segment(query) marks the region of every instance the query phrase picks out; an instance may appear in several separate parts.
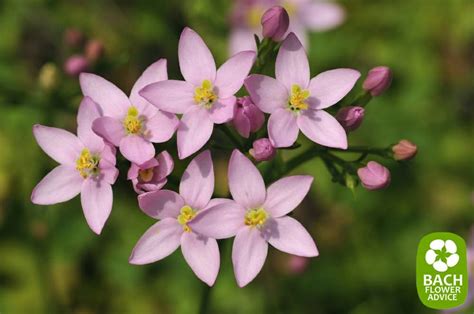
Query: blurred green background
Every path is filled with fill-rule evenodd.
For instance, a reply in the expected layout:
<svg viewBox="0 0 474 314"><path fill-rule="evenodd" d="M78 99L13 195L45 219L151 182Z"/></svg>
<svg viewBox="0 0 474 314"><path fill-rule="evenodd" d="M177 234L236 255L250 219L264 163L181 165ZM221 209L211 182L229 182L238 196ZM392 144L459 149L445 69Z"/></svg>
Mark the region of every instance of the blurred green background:
<svg viewBox="0 0 474 314"><path fill-rule="evenodd" d="M474 172L473 126L474 112L474 2L470 0L393 0L340 0L347 12L347 21L337 29L310 35L310 59L312 74L336 67L353 67L365 74L373 66L386 65L394 69L393 87L369 104L363 126L349 137L351 145L385 146L405 137L419 146L418 156L410 163L385 163L392 171L392 185L386 190L371 192L358 188L354 196L348 189L332 183L324 166L317 160L303 165L293 172L314 174L315 180L311 193L294 213L315 238L321 255L311 260L304 271L294 271L289 256L271 249L262 273L245 289L238 288L233 277L229 251L224 252L219 276L210 296L209 311L216 313L433 313L418 301L415 283L415 258L418 241L428 232L452 231L466 238L474 218L473 202ZM128 265L128 257L136 241L154 221L139 211L134 193L123 169L114 190L114 209L101 237L94 235L85 222L78 199L54 206L36 206L30 203L31 190L55 164L37 146L31 132L32 124L39 123L76 131L75 115L81 96L77 78L68 76L62 70L65 59L83 48L67 46L64 39L66 29L79 29L86 38L101 40L106 52L89 70L112 81L127 92L145 67L161 57L167 58L170 78L180 78L177 60L177 46L180 32L186 24L198 31L209 45L219 65L227 58L230 0L124 1L1 0L0 8L0 313L197 313L204 286L185 263L179 250L170 257L155 264L140 267ZM217 163L220 185L225 179L225 165L223 157Z"/></svg>

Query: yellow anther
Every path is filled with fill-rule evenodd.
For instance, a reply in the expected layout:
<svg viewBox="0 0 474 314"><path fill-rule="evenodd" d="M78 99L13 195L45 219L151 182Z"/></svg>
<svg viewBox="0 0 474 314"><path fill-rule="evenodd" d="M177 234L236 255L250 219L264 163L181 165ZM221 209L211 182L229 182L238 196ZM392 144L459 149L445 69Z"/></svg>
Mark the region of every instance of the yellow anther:
<svg viewBox="0 0 474 314"><path fill-rule="evenodd" d="M185 232L191 232L191 228L186 224L195 217L196 213L190 206L186 205L181 208L180 213L177 218L178 222L182 225Z"/></svg>
<svg viewBox="0 0 474 314"><path fill-rule="evenodd" d="M82 177L85 178L89 177L90 175L94 175L98 174L100 158L97 156L92 155L88 149L84 148L81 153L79 157L76 161L76 168L79 172Z"/></svg>
<svg viewBox="0 0 474 314"><path fill-rule="evenodd" d="M306 101L306 99L310 96L310 92L307 90L301 89L301 86L294 84L291 89L291 94L289 98L289 108L293 111L297 111L304 110L308 109L308 105Z"/></svg>
<svg viewBox="0 0 474 314"><path fill-rule="evenodd" d="M139 113L137 108L133 106L130 106L128 110L127 114L123 121L123 124L125 129L128 134L137 134L141 133L142 129L142 121L140 117L139 118Z"/></svg>
<svg viewBox="0 0 474 314"><path fill-rule="evenodd" d="M151 181L154 175L154 170L153 168L149 168L149 169L140 170L139 173L140 178L143 182L147 182Z"/></svg>
<svg viewBox="0 0 474 314"><path fill-rule="evenodd" d="M245 225L250 226L256 227L260 227L263 226L268 218L268 214L263 208L259 208L257 209L252 209L248 211L247 212L245 216Z"/></svg>
<svg viewBox="0 0 474 314"><path fill-rule="evenodd" d="M194 97L194 101L199 105L204 107L208 109L210 109L215 101L217 100L217 96L214 91L212 84L209 80L204 80L201 86L196 88L195 90Z"/></svg>

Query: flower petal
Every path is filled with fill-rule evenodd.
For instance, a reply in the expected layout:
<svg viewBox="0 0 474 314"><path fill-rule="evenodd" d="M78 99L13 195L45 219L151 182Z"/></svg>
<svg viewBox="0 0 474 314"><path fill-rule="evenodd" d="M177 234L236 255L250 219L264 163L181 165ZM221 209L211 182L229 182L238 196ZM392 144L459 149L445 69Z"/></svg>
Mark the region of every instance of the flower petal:
<svg viewBox="0 0 474 314"><path fill-rule="evenodd" d="M184 200L180 195L173 191L167 190L158 190L151 192L145 193L138 196L138 200L140 209L146 214L151 217L157 219L172 218L176 218L179 214L181 209L185 204Z"/></svg>
<svg viewBox="0 0 474 314"><path fill-rule="evenodd" d="M130 96L130 100L133 105L137 106L142 108L148 106L148 101L139 95L139 91L148 85L156 82L168 80L167 69L167 59L160 59L155 62L145 69L145 70L135 83L131 91Z"/></svg>
<svg viewBox="0 0 474 314"><path fill-rule="evenodd" d="M306 89L308 86L310 78L310 73L308 61L306 53L301 43L294 33L290 33L283 42L281 46L276 59L275 70L276 79L282 83L290 91L293 85L295 84L299 85L302 89Z"/></svg>
<svg viewBox="0 0 474 314"><path fill-rule="evenodd" d="M287 90L284 85L275 79L268 76L256 74L253 74L245 79L244 84L254 104L261 110L266 113L272 113L277 110L284 107L288 102L289 95Z"/></svg>
<svg viewBox="0 0 474 314"><path fill-rule="evenodd" d="M114 118L110 117L101 117L94 120L92 124L92 129L96 134L115 146L119 146L121 141L126 135L123 124L118 120Z"/></svg>
<svg viewBox="0 0 474 314"><path fill-rule="evenodd" d="M232 122L234 127L237 131L242 137L247 138L250 136L251 126L249 118L240 110L235 110L234 112L234 116Z"/></svg>
<svg viewBox="0 0 474 314"><path fill-rule="evenodd" d="M78 157L79 157L84 146L80 140L73 134L65 130L57 128L43 126L38 124L33 126L33 134L38 144L45 153L58 163L67 165L74 166Z"/></svg>
<svg viewBox="0 0 474 314"><path fill-rule="evenodd" d="M334 117L328 113L322 110L306 110L298 117L297 122L299 127L305 136L316 143L324 146L345 149L347 148L347 136L344 129Z"/></svg>
<svg viewBox="0 0 474 314"><path fill-rule="evenodd" d="M232 258L235 276L239 287L243 287L253 280L261 270L264 264L268 250L268 245L260 231L256 228L244 227L237 234L234 240L232 254Z"/></svg>
<svg viewBox="0 0 474 314"><path fill-rule="evenodd" d="M147 161L154 157L155 153L154 145L147 140L140 136L134 135L128 135L123 138L120 142L120 151L124 157L130 161L138 164L142 164Z"/></svg>
<svg viewBox="0 0 474 314"><path fill-rule="evenodd" d="M127 108L130 106L130 102L127 96L116 86L102 77L89 73L81 73L79 78L83 95L89 97L101 107L104 116L108 116L118 118L123 117L126 113Z"/></svg>
<svg viewBox="0 0 474 314"><path fill-rule="evenodd" d="M213 128L213 123L210 119L208 111L205 109L200 108L196 106L187 111L183 116L177 132L177 138L178 154L180 159L186 158L196 152L205 145L211 136Z"/></svg>
<svg viewBox="0 0 474 314"><path fill-rule="evenodd" d="M49 205L67 201L75 197L80 193L82 184L84 179L80 175L78 171L74 167L63 165L59 165L46 175L37 185L34 189L31 196L31 200L34 204L43 205Z"/></svg>
<svg viewBox="0 0 474 314"><path fill-rule="evenodd" d="M214 283L218 274L220 265L220 259L219 248L215 239L210 238L191 232L183 232L181 239L181 247L182 253L186 261L198 278L205 282L207 285L212 286Z"/></svg>
<svg viewBox="0 0 474 314"><path fill-rule="evenodd" d="M271 215L273 217L280 217L290 212L300 204L310 189L313 178L312 176L298 175L283 178L275 182L268 187L266 200L263 206Z"/></svg>
<svg viewBox="0 0 474 314"><path fill-rule="evenodd" d="M345 17L345 13L341 6L335 3L322 1L309 3L300 11L299 17L302 22L308 28L314 31L324 31L335 27L339 25L344 21Z"/></svg>
<svg viewBox="0 0 474 314"><path fill-rule="evenodd" d="M214 170L211 155L209 150L206 150L198 155L190 162L182 176L179 188L179 192L184 199L186 204L190 205L194 209L203 209L210 200L214 190Z"/></svg>
<svg viewBox="0 0 474 314"><path fill-rule="evenodd" d="M220 124L230 121L233 117L236 103L236 96L231 96L224 99L218 99L218 100L209 111L210 117L213 123Z"/></svg>
<svg viewBox="0 0 474 314"><path fill-rule="evenodd" d="M147 139L152 142L157 143L162 143L168 141L173 135L179 125L179 121L174 114L169 113L160 111L157 111L155 115L149 119L146 123L146 128L149 133L147 135Z"/></svg>
<svg viewBox="0 0 474 314"><path fill-rule="evenodd" d="M319 254L316 246L311 236L303 226L296 220L288 216L282 216L284 217L274 218L268 221L264 232L267 237L269 243L274 247L281 251L291 254L306 257L313 257Z"/></svg>
<svg viewBox="0 0 474 314"><path fill-rule="evenodd" d="M229 38L229 55L233 55L239 52L249 50L253 51L257 51L256 45L253 32L247 28L238 27L234 27L231 31Z"/></svg>
<svg viewBox="0 0 474 314"><path fill-rule="evenodd" d="M158 162L158 177L162 179L167 177L167 176L171 174L174 168L174 162L170 154L166 151L163 151L157 155L156 158Z"/></svg>
<svg viewBox="0 0 474 314"><path fill-rule="evenodd" d="M196 86L200 86L204 80L209 80L212 84L216 77L216 67L214 59L209 49L201 37L193 30L187 27L182 32L179 42L178 51L179 64L181 72L186 81L191 83Z"/></svg>
<svg viewBox="0 0 474 314"><path fill-rule="evenodd" d="M219 98L226 98L234 95L241 88L253 65L256 55L255 51L242 51L230 57L218 70L216 76L215 85L218 91Z"/></svg>
<svg viewBox="0 0 474 314"><path fill-rule="evenodd" d="M192 106L196 104L193 99L194 95L194 87L189 82L174 80L167 80L154 83L148 85L139 92L139 94L159 109L166 112L182 114Z"/></svg>
<svg viewBox="0 0 474 314"><path fill-rule="evenodd" d="M176 250L180 245L180 241L183 230L182 226L178 223L176 219L166 218L156 223L146 231L136 244L129 259L129 263L139 265L155 262L168 256Z"/></svg>
<svg viewBox="0 0 474 314"><path fill-rule="evenodd" d="M263 205L266 195L265 185L262 176L254 164L239 151L236 148L233 152L229 162L228 178L230 191L235 201L246 209L253 209Z"/></svg>
<svg viewBox="0 0 474 314"><path fill-rule="evenodd" d="M240 229L244 226L245 209L240 205L230 200L198 212L198 213L187 225L195 232L215 239L222 239L235 236Z"/></svg>
<svg viewBox="0 0 474 314"><path fill-rule="evenodd" d="M84 97L79 107L77 117L77 125L78 123L77 133L79 138L85 146L94 152L100 152L104 146L104 142L103 139L93 132L92 127L93 121L101 116L101 112L99 107L92 99L88 97Z"/></svg>
<svg viewBox="0 0 474 314"><path fill-rule="evenodd" d="M321 73L312 79L309 86L310 96L307 101L311 108L316 109L323 109L332 106L338 102L351 91L360 76L358 71L350 69L335 69L327 71Z"/></svg>
<svg viewBox="0 0 474 314"><path fill-rule="evenodd" d="M286 109L279 109L270 115L268 123L268 129L269 137L274 147L288 147L292 145L296 142L298 135L299 131L297 123L297 118L293 113Z"/></svg>
<svg viewBox="0 0 474 314"><path fill-rule="evenodd" d="M84 181L81 193L81 203L86 220L89 226L96 234L100 234L105 223L111 213L113 201L113 194L111 185L105 182L105 180L96 180L89 178Z"/></svg>

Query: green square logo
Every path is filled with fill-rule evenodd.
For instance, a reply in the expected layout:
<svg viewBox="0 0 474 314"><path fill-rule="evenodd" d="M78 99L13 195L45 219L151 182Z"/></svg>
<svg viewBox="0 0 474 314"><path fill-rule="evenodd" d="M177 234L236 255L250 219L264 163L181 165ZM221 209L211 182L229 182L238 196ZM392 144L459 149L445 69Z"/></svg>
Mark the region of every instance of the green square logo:
<svg viewBox="0 0 474 314"><path fill-rule="evenodd" d="M425 306L435 309L447 309L457 307L465 302L468 292L468 279L467 264L466 245L464 240L456 234L445 232L436 232L427 235L422 238L419 244L417 254L416 281L418 294L420 299Z"/></svg>

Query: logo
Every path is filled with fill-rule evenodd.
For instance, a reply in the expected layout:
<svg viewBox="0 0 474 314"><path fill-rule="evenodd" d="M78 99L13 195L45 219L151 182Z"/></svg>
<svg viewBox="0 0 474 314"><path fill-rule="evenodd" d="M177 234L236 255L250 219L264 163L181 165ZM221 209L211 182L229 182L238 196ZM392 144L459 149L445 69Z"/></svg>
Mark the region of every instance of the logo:
<svg viewBox="0 0 474 314"><path fill-rule="evenodd" d="M418 246L416 274L417 290L420 299L425 306L435 309L449 309L463 304L467 296L468 290L468 278L467 269L466 246L464 240L456 234L444 232L437 232L426 235L422 238Z"/></svg>

